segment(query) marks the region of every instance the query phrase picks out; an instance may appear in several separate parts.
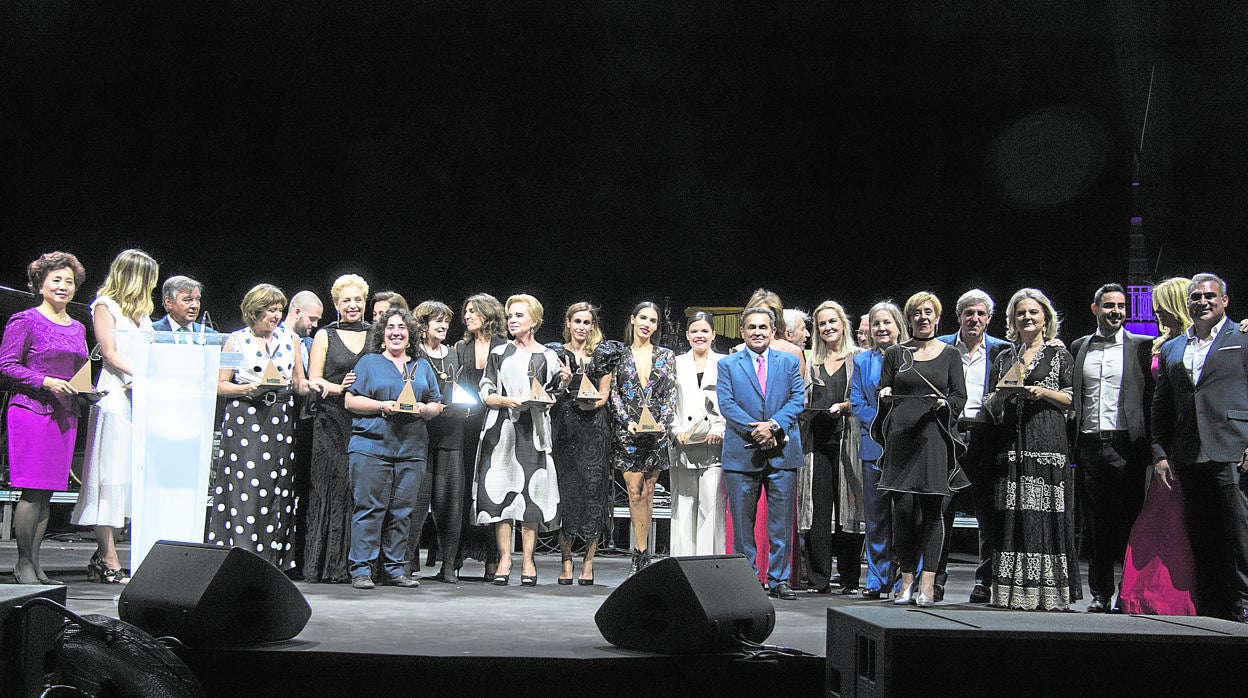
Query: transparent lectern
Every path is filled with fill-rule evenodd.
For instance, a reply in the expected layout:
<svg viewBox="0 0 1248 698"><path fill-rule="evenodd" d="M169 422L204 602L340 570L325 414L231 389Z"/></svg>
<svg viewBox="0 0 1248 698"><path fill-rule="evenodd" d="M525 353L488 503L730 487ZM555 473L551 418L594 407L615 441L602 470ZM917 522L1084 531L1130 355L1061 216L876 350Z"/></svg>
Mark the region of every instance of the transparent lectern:
<svg viewBox="0 0 1248 698"><path fill-rule="evenodd" d="M130 331L134 335L133 390L131 552L130 569L137 569L156 540L203 543L209 476L211 466L218 370L235 363L220 350L230 335L217 333Z"/></svg>

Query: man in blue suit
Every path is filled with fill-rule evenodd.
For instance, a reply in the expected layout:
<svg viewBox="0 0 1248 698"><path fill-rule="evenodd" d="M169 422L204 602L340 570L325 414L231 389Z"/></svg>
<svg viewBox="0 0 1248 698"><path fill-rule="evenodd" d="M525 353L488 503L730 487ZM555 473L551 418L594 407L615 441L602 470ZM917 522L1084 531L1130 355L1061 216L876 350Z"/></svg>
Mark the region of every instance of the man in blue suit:
<svg viewBox="0 0 1248 698"><path fill-rule="evenodd" d="M761 488L766 488L770 547L767 572L769 593L775 599L794 600L797 596L788 583L791 571L790 557L795 515L796 472L804 463L797 419L804 407L804 390L797 357L769 348L777 321L772 310L753 306L742 313L740 327L746 348L720 360L717 390L720 410L726 421L722 458L724 475L733 523L734 549L755 564L756 548L753 537L756 509Z"/></svg>
<svg viewBox="0 0 1248 698"><path fill-rule="evenodd" d="M1248 338L1226 319L1225 310L1229 300L1226 283L1214 274L1195 275L1189 285L1189 309L1193 322L1187 333L1165 342L1160 352L1160 368L1152 405L1153 458L1156 477L1168 488L1173 479L1181 480L1185 515L1196 568L1198 611L1203 615L1228 617L1239 622L1248 622L1248 498L1241 487L1248 471Z"/></svg>
<svg viewBox="0 0 1248 698"><path fill-rule="evenodd" d="M973 289L960 296L955 305L960 327L958 332L937 337L941 341L953 345L961 354L966 385L967 401L958 418L958 429L968 451L958 460L972 483L971 492L979 530L979 563L975 575L975 585L968 600L973 603L987 603L990 599L992 554L995 550L999 533L993 496L996 473L991 419L982 406L983 396L992 391L989 378L994 358L1010 343L987 334L987 328L993 316L994 301L981 289ZM937 573L936 601L943 599L950 536L946 536ZM952 531L954 507L946 507L946 530Z"/></svg>
<svg viewBox="0 0 1248 698"><path fill-rule="evenodd" d="M176 331L216 333L214 329L206 327L197 321L201 308L202 284L194 279L181 275L168 278L162 286L162 301L168 315L152 323L152 328L157 331Z"/></svg>

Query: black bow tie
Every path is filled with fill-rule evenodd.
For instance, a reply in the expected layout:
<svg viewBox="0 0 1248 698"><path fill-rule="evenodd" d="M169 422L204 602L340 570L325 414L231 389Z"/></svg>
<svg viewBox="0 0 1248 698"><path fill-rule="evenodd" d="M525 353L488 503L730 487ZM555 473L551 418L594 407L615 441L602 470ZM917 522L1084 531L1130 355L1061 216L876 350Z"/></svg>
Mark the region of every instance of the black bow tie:
<svg viewBox="0 0 1248 698"><path fill-rule="evenodd" d="M1111 344L1115 343L1114 337L1109 337L1098 334L1093 334L1090 341L1093 343L1100 343Z"/></svg>

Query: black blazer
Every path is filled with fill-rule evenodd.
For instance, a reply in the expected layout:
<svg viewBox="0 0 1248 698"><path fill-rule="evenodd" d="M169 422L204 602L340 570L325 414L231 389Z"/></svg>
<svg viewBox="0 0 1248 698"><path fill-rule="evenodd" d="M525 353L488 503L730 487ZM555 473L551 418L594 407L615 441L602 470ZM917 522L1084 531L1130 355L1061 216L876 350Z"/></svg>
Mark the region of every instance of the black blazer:
<svg viewBox="0 0 1248 698"><path fill-rule="evenodd" d="M1145 442L1149 436L1149 411L1154 391L1154 382L1150 371L1152 338L1130 332L1123 329L1123 349L1124 355L1123 374L1117 413L1118 428L1128 431L1131 442ZM1075 411L1074 430L1076 436L1082 428L1084 416L1082 374L1091 335L1087 335L1076 340L1071 347L1074 356L1073 373L1073 406Z"/></svg>
<svg viewBox="0 0 1248 698"><path fill-rule="evenodd" d="M1164 343L1160 355L1160 372L1152 405L1153 461L1168 458L1173 464L1185 465L1196 462L1202 446L1213 462L1239 462L1248 443L1248 334L1238 332L1238 325L1228 319L1211 346L1198 384L1194 386L1183 363L1188 337L1182 335Z"/></svg>

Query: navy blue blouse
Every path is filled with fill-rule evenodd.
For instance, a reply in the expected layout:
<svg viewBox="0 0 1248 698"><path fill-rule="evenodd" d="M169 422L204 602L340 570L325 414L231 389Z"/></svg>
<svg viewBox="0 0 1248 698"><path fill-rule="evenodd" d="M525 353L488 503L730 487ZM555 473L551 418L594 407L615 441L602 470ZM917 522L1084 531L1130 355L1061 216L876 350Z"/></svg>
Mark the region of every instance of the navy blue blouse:
<svg viewBox="0 0 1248 698"><path fill-rule="evenodd" d="M348 451L396 460L427 460L428 436L427 421L419 415L395 412L387 418L380 415L354 416ZM360 358L355 367L356 380L348 389L350 393L382 401L397 400L405 384L404 377L388 358L380 354L368 354ZM428 360L421 357L407 362L407 371L412 374L411 381L417 402L440 402L442 398L437 379Z"/></svg>

